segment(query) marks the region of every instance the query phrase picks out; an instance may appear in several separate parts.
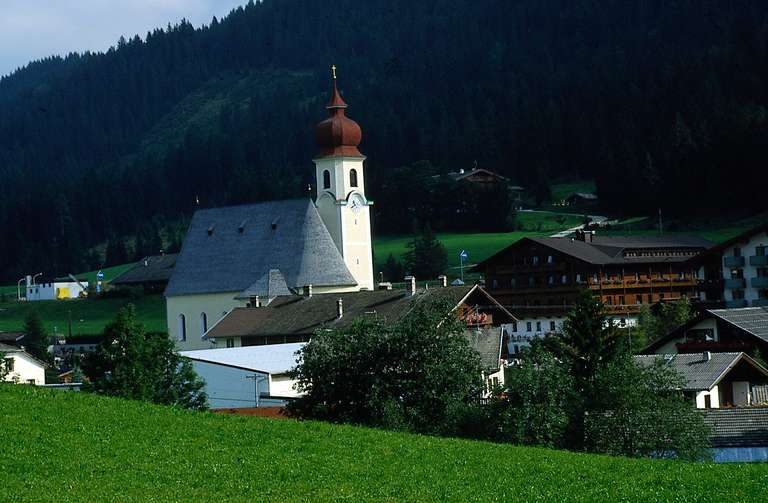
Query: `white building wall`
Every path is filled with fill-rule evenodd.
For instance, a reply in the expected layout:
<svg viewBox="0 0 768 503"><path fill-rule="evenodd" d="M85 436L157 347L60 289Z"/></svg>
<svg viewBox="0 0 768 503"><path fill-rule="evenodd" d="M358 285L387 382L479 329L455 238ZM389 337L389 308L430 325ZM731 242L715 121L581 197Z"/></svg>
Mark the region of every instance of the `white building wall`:
<svg viewBox="0 0 768 503"><path fill-rule="evenodd" d="M763 231L751 237L745 244L744 242L735 244L727 248L723 252L723 258L734 256L734 249L739 247L742 258L744 256L743 276L745 279L744 298L747 302L747 306L755 305L755 301L759 300L759 289L751 286L751 280L757 277L759 266L750 264L750 257L757 255L756 248L759 246L768 247L768 234ZM723 278L727 279L731 278L731 267L726 267L723 260L722 266ZM725 287L724 292L724 297L725 301L733 301L733 290Z"/></svg>
<svg viewBox="0 0 768 503"><path fill-rule="evenodd" d="M245 307L247 301L235 299L239 292L194 295L166 297L167 309L167 321L169 333L172 340L176 341L177 349L181 351L199 349L208 349L216 347L226 347L224 343L216 344L207 340L203 340L200 328L200 317L203 312L207 315L209 329L234 307ZM179 317L183 313L186 326L186 341L180 340L181 328Z"/></svg>
<svg viewBox="0 0 768 503"><path fill-rule="evenodd" d="M296 381L288 376L283 374L270 375L270 395L278 397L297 397L301 395L294 388Z"/></svg>
<svg viewBox="0 0 768 503"><path fill-rule="evenodd" d="M24 384L30 384L41 385L45 384L45 369L43 365L25 352L13 352L11 353L6 353L3 359L9 359L13 361L13 370L5 377L5 381L10 382L16 382Z"/></svg>
<svg viewBox="0 0 768 503"><path fill-rule="evenodd" d="M75 299L80 298L80 294L87 291L88 282L82 282L82 288L77 282L56 282L52 283L44 283L26 286L26 297L27 301L36 301L64 299Z"/></svg>
<svg viewBox="0 0 768 503"><path fill-rule="evenodd" d="M696 395L695 399L696 407L701 409L706 408L706 397L709 397L710 404L710 408L720 408L719 399L719 389L717 385L710 390L699 391Z"/></svg>

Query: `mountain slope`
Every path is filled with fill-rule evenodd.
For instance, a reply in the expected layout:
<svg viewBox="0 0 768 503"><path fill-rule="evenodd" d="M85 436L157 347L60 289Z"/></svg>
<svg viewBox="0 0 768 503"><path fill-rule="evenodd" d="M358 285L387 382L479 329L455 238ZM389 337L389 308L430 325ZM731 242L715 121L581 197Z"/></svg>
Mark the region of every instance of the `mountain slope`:
<svg viewBox="0 0 768 503"><path fill-rule="evenodd" d="M437 0L429 2L339 0L330 5L309 0L266 0L243 7L199 30L185 23L121 42L105 54L73 55L36 62L0 81L0 234L14 238L0 242L0 279L11 280L35 268L58 273L97 266L83 251L114 234L132 234L153 218L188 215L197 199L205 206L301 195L312 178L312 126L322 118L331 62L339 66L340 83L352 115L363 127L363 151L368 155L369 193L388 204L377 206L378 230L408 229L418 217L400 209L418 207L405 189L436 173L479 165L502 173L543 199L553 176L593 178L606 209L648 214L663 206L666 215L763 209L768 147L768 3L758 0L605 1L601 0ZM395 168L427 160L434 169L415 167L395 173ZM734 183L735 174L751 183Z"/></svg>

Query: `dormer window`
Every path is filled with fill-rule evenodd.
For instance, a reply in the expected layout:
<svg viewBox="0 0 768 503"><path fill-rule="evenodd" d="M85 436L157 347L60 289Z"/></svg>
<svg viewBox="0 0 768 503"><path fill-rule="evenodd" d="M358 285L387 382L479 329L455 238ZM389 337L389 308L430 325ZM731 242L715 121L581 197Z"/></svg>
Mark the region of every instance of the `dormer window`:
<svg viewBox="0 0 768 503"><path fill-rule="evenodd" d="M358 177L356 169L351 169L350 172L350 186L353 187L358 187Z"/></svg>
<svg viewBox="0 0 768 503"><path fill-rule="evenodd" d="M326 189L330 189L331 186L330 173L328 170L324 170L323 173L323 188Z"/></svg>

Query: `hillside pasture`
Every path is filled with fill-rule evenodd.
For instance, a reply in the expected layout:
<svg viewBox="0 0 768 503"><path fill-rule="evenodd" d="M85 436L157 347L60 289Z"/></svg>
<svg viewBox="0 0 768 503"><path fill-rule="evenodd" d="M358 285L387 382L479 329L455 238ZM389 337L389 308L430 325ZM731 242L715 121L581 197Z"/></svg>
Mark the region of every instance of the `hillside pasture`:
<svg viewBox="0 0 768 503"><path fill-rule="evenodd" d="M3 425L4 447L0 456L0 500L17 502L122 501L624 501L763 501L768 483L768 465L726 465L620 458L382 431L360 427L193 412L83 393L45 390L24 385L0 385L0 419Z"/></svg>

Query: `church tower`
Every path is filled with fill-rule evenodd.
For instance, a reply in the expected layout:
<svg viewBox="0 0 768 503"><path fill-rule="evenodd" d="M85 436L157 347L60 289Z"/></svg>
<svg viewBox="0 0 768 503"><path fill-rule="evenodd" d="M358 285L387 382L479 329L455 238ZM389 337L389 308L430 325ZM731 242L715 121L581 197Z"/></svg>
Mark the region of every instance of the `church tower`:
<svg viewBox="0 0 768 503"><path fill-rule="evenodd" d="M317 197L316 204L318 211L347 266L361 289L374 290L370 213L371 202L365 197L364 156L358 149L362 136L360 126L344 114L347 107L337 88L336 67L332 66L333 87L331 99L326 108L329 112L329 117L317 125L315 135L319 153L313 160L316 166Z"/></svg>

